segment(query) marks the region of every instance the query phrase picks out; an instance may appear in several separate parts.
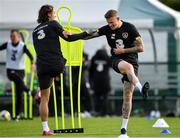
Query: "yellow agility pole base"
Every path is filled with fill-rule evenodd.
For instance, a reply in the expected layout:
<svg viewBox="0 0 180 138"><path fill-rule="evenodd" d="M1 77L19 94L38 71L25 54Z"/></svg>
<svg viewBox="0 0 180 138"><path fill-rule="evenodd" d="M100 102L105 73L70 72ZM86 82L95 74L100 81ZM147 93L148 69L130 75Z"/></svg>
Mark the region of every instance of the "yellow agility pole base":
<svg viewBox="0 0 180 138"><path fill-rule="evenodd" d="M57 113L55 108L55 118L56 130L54 130L54 133L83 133L85 129L81 128L81 119L80 112L81 114L80 105L80 93L81 75L82 69L83 51L83 41L81 40L76 41L71 43L64 40L60 38L61 46L61 50L63 54L63 55L66 59L67 60L66 65L69 69L69 82L70 100L71 118L71 124L72 128L65 128L65 124L64 107L64 98L63 79L63 74L60 75L61 81L61 110L62 124L62 128L60 129L57 128L58 121L56 117L57 117ZM72 75L72 66L79 66L78 85L78 112L78 118L77 116L78 122L77 127L75 123L74 110L73 102ZM58 20L58 21L61 25L61 21L59 15L60 10L64 9L69 11L68 25L67 26L63 26L64 30L66 30L72 33L78 33L82 32L80 28L74 27L73 28L70 24L70 21L72 16L72 12L70 8L65 6L64 6L57 9L56 13ZM54 89L53 91L55 91Z"/></svg>
<svg viewBox="0 0 180 138"><path fill-rule="evenodd" d="M84 133L84 129L82 128L74 128L72 129L64 129L54 130L54 133Z"/></svg>

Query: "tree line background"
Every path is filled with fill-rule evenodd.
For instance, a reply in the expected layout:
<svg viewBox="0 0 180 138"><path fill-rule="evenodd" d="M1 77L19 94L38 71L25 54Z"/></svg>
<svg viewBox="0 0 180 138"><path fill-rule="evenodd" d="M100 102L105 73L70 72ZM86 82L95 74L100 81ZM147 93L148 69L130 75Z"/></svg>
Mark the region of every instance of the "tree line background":
<svg viewBox="0 0 180 138"><path fill-rule="evenodd" d="M180 11L180 0L160 0L161 2L170 7L174 9L175 10Z"/></svg>

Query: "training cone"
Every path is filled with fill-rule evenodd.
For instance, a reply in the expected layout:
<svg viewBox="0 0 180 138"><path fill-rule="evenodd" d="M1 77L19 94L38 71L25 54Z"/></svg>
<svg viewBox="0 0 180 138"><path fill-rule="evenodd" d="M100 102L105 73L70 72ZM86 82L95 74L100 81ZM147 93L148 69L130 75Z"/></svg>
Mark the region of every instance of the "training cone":
<svg viewBox="0 0 180 138"><path fill-rule="evenodd" d="M172 133L168 130L166 129L164 130L163 130L159 133L164 134L170 134Z"/></svg>
<svg viewBox="0 0 180 138"><path fill-rule="evenodd" d="M159 119L158 119L152 127L157 128L168 128L169 126L163 118Z"/></svg>

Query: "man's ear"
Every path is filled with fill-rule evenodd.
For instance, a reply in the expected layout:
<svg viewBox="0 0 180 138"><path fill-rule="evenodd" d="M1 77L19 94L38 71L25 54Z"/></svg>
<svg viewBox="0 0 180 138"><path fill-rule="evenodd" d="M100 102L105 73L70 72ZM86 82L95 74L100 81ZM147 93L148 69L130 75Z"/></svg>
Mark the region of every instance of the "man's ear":
<svg viewBox="0 0 180 138"><path fill-rule="evenodd" d="M120 20L120 17L117 17L117 20Z"/></svg>

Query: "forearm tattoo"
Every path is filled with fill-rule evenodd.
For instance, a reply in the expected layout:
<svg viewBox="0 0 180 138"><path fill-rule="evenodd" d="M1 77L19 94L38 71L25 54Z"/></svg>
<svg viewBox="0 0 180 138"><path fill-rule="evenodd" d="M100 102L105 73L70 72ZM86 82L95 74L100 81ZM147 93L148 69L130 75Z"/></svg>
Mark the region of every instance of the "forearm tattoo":
<svg viewBox="0 0 180 138"><path fill-rule="evenodd" d="M134 42L133 45L135 46L131 48L127 48L125 49L125 53L132 53L143 52L143 46L144 48L142 41L140 37L137 37Z"/></svg>

